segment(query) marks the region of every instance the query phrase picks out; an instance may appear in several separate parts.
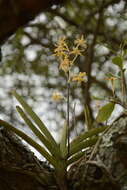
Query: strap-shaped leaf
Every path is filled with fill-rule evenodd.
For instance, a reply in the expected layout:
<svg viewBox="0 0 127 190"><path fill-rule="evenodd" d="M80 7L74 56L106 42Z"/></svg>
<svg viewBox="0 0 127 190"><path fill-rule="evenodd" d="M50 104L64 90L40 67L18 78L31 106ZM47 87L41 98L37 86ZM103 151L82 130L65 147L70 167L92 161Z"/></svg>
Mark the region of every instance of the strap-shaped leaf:
<svg viewBox="0 0 127 190"><path fill-rule="evenodd" d="M62 155L63 159L64 158L66 157L68 152L67 149L67 123L65 122L63 129L61 138L60 143L60 148Z"/></svg>
<svg viewBox="0 0 127 190"><path fill-rule="evenodd" d="M74 144L78 144L88 138L98 134L104 131L108 126L103 126L99 127L92 129L87 132L85 132L81 134L70 143L71 148L72 147L76 145Z"/></svg>
<svg viewBox="0 0 127 190"><path fill-rule="evenodd" d="M54 156L52 156L41 146L37 143L31 138L28 136L23 132L17 129L10 124L2 120L0 120L0 125L4 127L8 130L12 131L13 132L23 139L24 140L30 145L33 147L43 156L55 167L58 167L57 162L57 160L52 157Z"/></svg>
<svg viewBox="0 0 127 190"><path fill-rule="evenodd" d="M50 143L50 141L46 138L45 137L37 128L31 121L27 116L20 106L16 106L16 108L20 115L28 126L32 131L40 140L42 142L52 155L58 158L59 158L61 157L60 150L58 149L59 148Z"/></svg>
<svg viewBox="0 0 127 190"><path fill-rule="evenodd" d="M123 68L123 57L121 56L115 56L117 57L113 57L112 62L112 63L116 65L121 69Z"/></svg>
<svg viewBox="0 0 127 190"><path fill-rule="evenodd" d="M100 109L97 116L96 121L99 122L103 122L107 120L108 120L112 113L114 109L115 103L114 102L110 102L108 103L101 108Z"/></svg>
<svg viewBox="0 0 127 190"><path fill-rule="evenodd" d="M82 151L78 153L73 155L68 161L67 159L67 166L68 166L73 163L77 161L83 156L84 156L85 152L86 151Z"/></svg>
<svg viewBox="0 0 127 190"><path fill-rule="evenodd" d="M97 142L98 138L99 137L93 137L88 140L86 140L77 144L78 143L74 144L73 143L73 148L71 145L70 147L69 156L73 156L72 155L77 153L84 149L85 148L89 147L93 145Z"/></svg>
<svg viewBox="0 0 127 190"><path fill-rule="evenodd" d="M18 93L15 92L17 91L13 91L12 93L15 97L20 103L24 109L29 115L31 118L37 125L40 129L41 131L46 137L49 141L57 147L58 146L56 142L49 131L48 130L44 124L37 115L32 109L23 99Z"/></svg>

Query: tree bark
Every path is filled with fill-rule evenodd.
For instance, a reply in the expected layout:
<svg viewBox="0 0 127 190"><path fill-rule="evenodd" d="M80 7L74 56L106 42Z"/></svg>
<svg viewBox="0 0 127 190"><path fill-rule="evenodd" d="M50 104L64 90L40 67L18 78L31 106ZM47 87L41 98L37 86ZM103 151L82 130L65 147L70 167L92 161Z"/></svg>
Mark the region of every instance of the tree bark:
<svg viewBox="0 0 127 190"><path fill-rule="evenodd" d="M6 39L16 31L19 27L24 25L31 20L38 14L41 12L46 10L55 4L60 4L66 0L63 0L24 0L0 0L0 44L3 44Z"/></svg>
<svg viewBox="0 0 127 190"><path fill-rule="evenodd" d="M54 177L54 171L44 162L39 161L35 156L27 147L22 144L21 140L12 133L7 131L1 127L0 128L0 190L42 190L46 190L51 189L53 183L54 185L55 181L53 175Z"/></svg>
<svg viewBox="0 0 127 190"><path fill-rule="evenodd" d="M115 189L116 190L123 190L127 189L127 115L125 114L124 114L116 120L111 126L108 130L106 130L95 146L90 155L89 158L85 158L77 165L73 166L69 173L73 186L72 190L73 189L80 190L111 190Z"/></svg>

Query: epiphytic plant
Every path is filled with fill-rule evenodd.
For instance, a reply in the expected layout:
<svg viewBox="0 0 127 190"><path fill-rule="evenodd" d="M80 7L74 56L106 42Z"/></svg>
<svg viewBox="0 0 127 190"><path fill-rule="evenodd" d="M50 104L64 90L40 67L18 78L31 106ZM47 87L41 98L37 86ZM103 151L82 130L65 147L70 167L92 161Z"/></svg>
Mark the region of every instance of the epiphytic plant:
<svg viewBox="0 0 127 190"><path fill-rule="evenodd" d="M63 190L67 190L67 167L73 163L81 158L84 154L85 148L90 147L96 143L98 138L97 134L98 134L105 130L106 126L104 127L99 127L80 134L75 139L70 142L69 125L70 127L70 114L69 116L70 110L69 108L70 104L70 89L71 91L70 83L74 81L79 82L77 83L83 82L87 82L86 72L80 72L73 75L72 68L77 58L77 57L82 55L82 51L86 48L86 43L82 35L82 37L74 41L74 46L72 50L70 50L65 40L65 38L61 38L58 42L54 51L55 55L59 58L60 62L59 70L60 68L65 74L67 82L67 97L63 97L66 101L67 109L67 118L63 128L62 136L59 145L55 140L43 122L36 114L32 109L16 91L11 92L21 105L23 107L17 106L16 108L22 118L27 125L37 137L43 145L38 144L38 143L26 134L18 129L14 127L10 124L0 119L0 125L5 127L6 129L11 131L15 133L32 146L54 167L55 171L56 179L60 189ZM63 98L61 94L55 92L52 97L54 101L58 101ZM88 109L85 114L88 115ZM88 121L88 122L90 126L90 122Z"/></svg>
<svg viewBox="0 0 127 190"><path fill-rule="evenodd" d="M100 109L96 118L96 121L99 122L103 122L107 121L110 117L114 109L116 104L120 105L124 110L123 112L126 113L127 107L127 86L125 77L125 73L127 69L126 68L124 64L124 61L127 55L127 48L126 50L127 41L125 40L122 44L121 42L119 54L113 57L111 61L112 64L117 66L118 70L115 75L111 73L107 73L106 76L107 74L106 80L110 81L112 93L112 98L111 96L108 100L108 103L101 108ZM116 81L119 85L120 86L119 89L120 92L118 93L117 94L116 87L116 83L115 83ZM118 94L120 93L120 95Z"/></svg>

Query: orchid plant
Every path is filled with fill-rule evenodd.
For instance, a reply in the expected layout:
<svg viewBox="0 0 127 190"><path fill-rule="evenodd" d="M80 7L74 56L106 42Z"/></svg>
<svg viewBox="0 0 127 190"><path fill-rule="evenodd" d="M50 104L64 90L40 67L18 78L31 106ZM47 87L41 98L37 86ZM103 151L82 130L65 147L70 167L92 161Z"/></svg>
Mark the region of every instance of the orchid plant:
<svg viewBox="0 0 127 190"><path fill-rule="evenodd" d="M18 112L26 124L41 142L44 146L39 144L29 136L5 121L0 120L0 125L11 131L15 133L33 147L54 167L55 171L56 180L58 185L61 190L67 190L67 168L73 163L78 160L84 155L85 149L92 146L97 142L98 138L97 134L101 133L105 130L107 126L102 127L94 128L85 132L85 131L76 137L70 142L70 132L69 134L70 126L70 97L71 83L76 82L80 83L83 82L87 82L87 75L85 72L73 73L73 68L75 64L77 57L82 55L82 53L87 47L86 42L82 36L74 41L74 46L70 49L66 41L65 37L59 39L57 43L54 51L54 55L58 57L60 64L59 69L63 71L65 75L67 83L67 97L63 97L60 93L56 92L53 93L52 98L55 101L59 101L64 98L66 104L67 110L66 117L66 121L63 127L62 137L61 138L60 143L57 143L43 122L32 109L16 91L11 92L13 95L22 106L15 106ZM85 111L85 115L87 123L89 124L90 117L88 107Z"/></svg>

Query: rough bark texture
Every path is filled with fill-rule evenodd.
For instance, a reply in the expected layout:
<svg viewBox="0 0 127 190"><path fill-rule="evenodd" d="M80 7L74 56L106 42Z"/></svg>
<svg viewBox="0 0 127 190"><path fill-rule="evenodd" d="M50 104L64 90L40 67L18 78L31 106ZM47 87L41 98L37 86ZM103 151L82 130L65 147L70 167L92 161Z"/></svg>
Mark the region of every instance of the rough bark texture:
<svg viewBox="0 0 127 190"><path fill-rule="evenodd" d="M73 164L68 172L68 190L114 190L127 190L127 116L123 115L117 120L113 124L103 135L97 143L92 151L92 156L90 151L88 157L84 156L79 162ZM0 128L0 190L48 190L59 190L54 177L54 170L49 167L45 162L40 162L21 142L15 135L10 132L8 132L1 127Z"/></svg>
<svg viewBox="0 0 127 190"><path fill-rule="evenodd" d="M63 0L0 0L0 45L21 26L26 24L27 22L31 20L39 13L46 10L50 7L55 4L59 4L65 1Z"/></svg>
<svg viewBox="0 0 127 190"><path fill-rule="evenodd" d="M10 132L8 132L1 127L0 128L0 190L35 190L52 189L48 186L52 186L52 180L54 184L53 173L53 172L48 166L45 162L40 162L34 155L30 150L21 143L20 139ZM49 174L51 173L52 175Z"/></svg>
<svg viewBox="0 0 127 190"><path fill-rule="evenodd" d="M79 164L72 169L70 173L73 186L72 190L73 189L80 190L114 190L112 189L119 190L126 190L127 188L127 115L122 115L119 119L115 121L111 127L106 131L105 132L96 145L93 150L91 158L87 159L84 158Z"/></svg>

